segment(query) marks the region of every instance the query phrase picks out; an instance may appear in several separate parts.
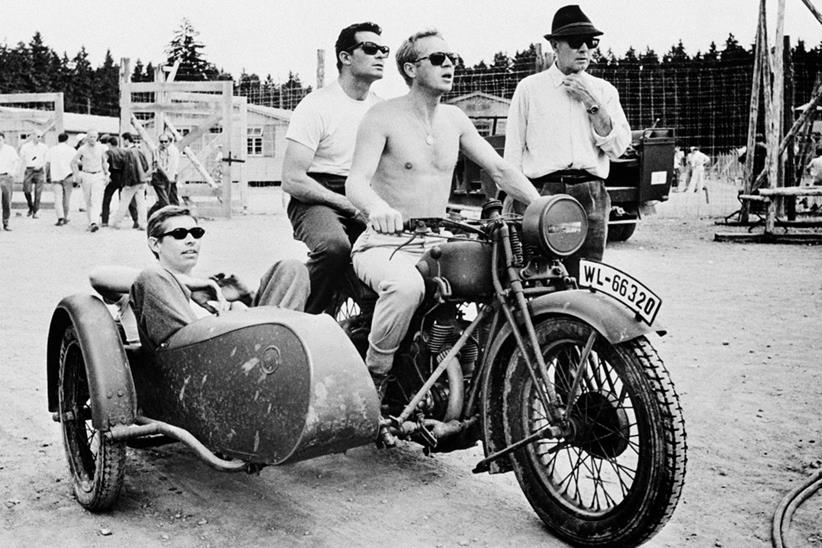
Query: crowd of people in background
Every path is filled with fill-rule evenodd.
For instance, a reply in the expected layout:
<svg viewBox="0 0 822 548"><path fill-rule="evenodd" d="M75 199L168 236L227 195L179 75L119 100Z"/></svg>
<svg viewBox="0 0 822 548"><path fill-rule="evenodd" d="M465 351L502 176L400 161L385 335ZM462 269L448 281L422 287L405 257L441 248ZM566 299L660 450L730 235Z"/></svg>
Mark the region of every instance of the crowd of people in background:
<svg viewBox="0 0 822 548"><path fill-rule="evenodd" d="M119 228L125 215L129 213L134 229L145 230L149 214L161 207L180 204L177 188L180 163L180 154L170 134L164 133L159 138L159 146L147 155L141 146L139 137L131 133L123 133L121 142L119 137L89 129L85 134L78 135L74 145L70 144L70 136L65 132L58 134L56 146L48 147L44 142L42 131L32 132L18 150L6 143L6 135L0 131L0 195L3 231L12 231L10 224L14 181L21 181L26 202L28 218L37 219L40 213L43 188L50 188L53 193L56 218L55 226L64 226L70 222L70 206L73 189L79 188L83 196L83 204L79 209L86 214L87 231L94 233L102 227ZM150 185L156 197L150 211L147 205L147 192ZM119 208L112 213L111 204L116 193L119 198Z"/></svg>

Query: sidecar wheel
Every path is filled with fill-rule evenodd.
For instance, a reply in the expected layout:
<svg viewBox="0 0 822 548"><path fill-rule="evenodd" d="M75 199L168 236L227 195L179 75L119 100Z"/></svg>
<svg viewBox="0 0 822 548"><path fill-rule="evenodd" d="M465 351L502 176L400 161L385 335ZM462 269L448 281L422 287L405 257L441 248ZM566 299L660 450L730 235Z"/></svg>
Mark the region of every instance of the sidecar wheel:
<svg viewBox="0 0 822 548"><path fill-rule="evenodd" d="M79 503L88 510L97 512L109 509L117 499L123 483L125 467L125 442L113 442L104 433L93 426L91 418L91 405L83 351L73 325L68 325L63 334L60 351L59 376L59 413L65 450L72 479L73 491Z"/></svg>
<svg viewBox="0 0 822 548"><path fill-rule="evenodd" d="M511 455L512 465L523 492L538 515L553 532L572 544L590 546L634 546L648 540L667 522L676 507L684 482L686 451L684 423L678 397L665 367L653 347L644 337L614 346L598 335L585 367L581 383L569 414L575 434L565 439L543 438L525 446ZM586 323L567 318L549 318L535 326L549 375L564 409L569 395L578 362L591 329ZM508 444L516 442L547 424L547 415L520 352L516 349L508 358L503 397L504 424Z"/></svg>

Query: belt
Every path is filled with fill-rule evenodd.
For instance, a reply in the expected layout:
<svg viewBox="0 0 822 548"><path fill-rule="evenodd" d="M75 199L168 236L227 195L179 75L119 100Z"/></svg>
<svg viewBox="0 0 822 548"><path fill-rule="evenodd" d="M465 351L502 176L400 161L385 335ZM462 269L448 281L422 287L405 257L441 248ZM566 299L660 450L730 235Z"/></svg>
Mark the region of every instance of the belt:
<svg viewBox="0 0 822 548"><path fill-rule="evenodd" d="M100 172L103 170L97 171L87 171L83 170L83 173L92 174L102 173Z"/></svg>
<svg viewBox="0 0 822 548"><path fill-rule="evenodd" d="M41 171L45 168L41 167L37 168L37 167L28 166L27 165L26 170L39 171Z"/></svg>
<svg viewBox="0 0 822 548"><path fill-rule="evenodd" d="M569 184L576 184L600 179L599 177L595 176L584 170L574 169L570 169L553 172L537 178L531 179L532 183L545 183L549 182Z"/></svg>

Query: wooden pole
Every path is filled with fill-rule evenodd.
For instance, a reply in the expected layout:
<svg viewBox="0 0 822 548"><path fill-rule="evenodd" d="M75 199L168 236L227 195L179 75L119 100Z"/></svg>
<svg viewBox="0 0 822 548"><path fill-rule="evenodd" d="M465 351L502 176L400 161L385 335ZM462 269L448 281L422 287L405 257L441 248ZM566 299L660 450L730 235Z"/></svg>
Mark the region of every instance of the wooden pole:
<svg viewBox="0 0 822 548"><path fill-rule="evenodd" d="M765 0L760 0L760 16L758 20L754 52L754 61L749 111L749 118L746 148L746 158L743 175L743 193L749 195L752 190L754 176L755 138L759 112L760 94L763 66L762 60L763 42L763 21L761 14L764 10ZM740 213L740 222L744 224L749 222L749 201L743 201Z"/></svg>
<svg viewBox="0 0 822 548"><path fill-rule="evenodd" d="M233 139L233 126L232 122L233 114L233 81L225 81L223 87L222 93L223 101L222 107L223 115L222 133L223 143L223 150L226 158L234 158L232 145ZM232 164L228 163L222 183L223 185L223 214L227 219L231 219L232 201ZM243 143L246 136L243 136Z"/></svg>
<svg viewBox="0 0 822 548"><path fill-rule="evenodd" d="M783 186L779 178L780 174L779 163L781 157L778 153L782 127L783 89L783 66L782 62L784 26L785 0L779 0L778 3L772 67L773 67L773 82L769 129L768 133L769 187L774 188ZM776 200L771 200L767 207L764 232L767 236L773 233L776 215Z"/></svg>
<svg viewBox="0 0 822 548"><path fill-rule="evenodd" d="M811 0L802 0L802 1L820 23L822 23L822 13L819 12L810 1Z"/></svg>
<svg viewBox="0 0 822 548"><path fill-rule="evenodd" d="M120 95L119 99L120 115L120 134L127 132L130 125L131 114L131 67L129 58L121 58L119 76L119 87Z"/></svg>

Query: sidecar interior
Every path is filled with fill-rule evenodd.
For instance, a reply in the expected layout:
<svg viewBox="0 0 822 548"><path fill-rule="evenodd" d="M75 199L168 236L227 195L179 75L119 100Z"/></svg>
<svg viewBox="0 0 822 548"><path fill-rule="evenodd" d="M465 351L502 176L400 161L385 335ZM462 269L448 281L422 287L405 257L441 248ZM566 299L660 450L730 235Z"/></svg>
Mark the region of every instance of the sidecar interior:
<svg viewBox="0 0 822 548"><path fill-rule="evenodd" d="M113 315L126 348L141 416L184 428L212 450L250 462L277 464L344 450L375 440L380 415L379 402L367 369L352 343L334 320L326 314L314 315L272 307L256 307L203 318L180 329L156 353L140 348L136 318L128 299L128 292L139 271L123 267L100 267L90 274L91 286L117 311Z"/></svg>

